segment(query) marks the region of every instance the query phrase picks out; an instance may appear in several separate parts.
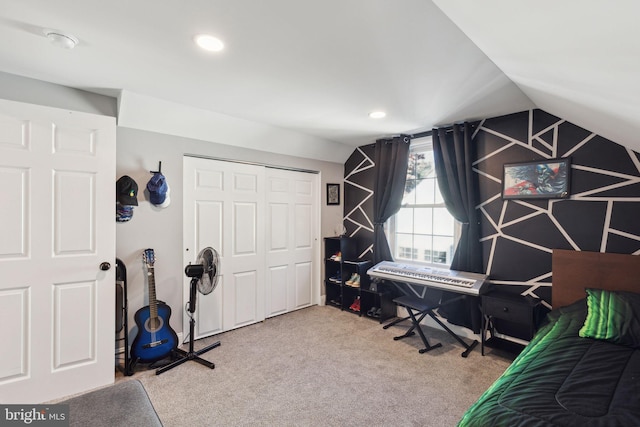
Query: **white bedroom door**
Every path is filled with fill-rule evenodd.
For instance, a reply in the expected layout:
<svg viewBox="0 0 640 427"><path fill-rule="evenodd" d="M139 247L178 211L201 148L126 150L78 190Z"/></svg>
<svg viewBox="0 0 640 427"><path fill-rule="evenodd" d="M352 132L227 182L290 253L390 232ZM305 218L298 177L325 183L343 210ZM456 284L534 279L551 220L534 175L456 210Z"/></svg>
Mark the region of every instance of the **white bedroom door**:
<svg viewBox="0 0 640 427"><path fill-rule="evenodd" d="M115 191L115 118L0 100L0 186L3 198L0 208L0 325L0 401L4 403L39 403L112 383L114 379L114 346L115 314L114 299L115 229L114 209Z"/></svg>
<svg viewBox="0 0 640 427"><path fill-rule="evenodd" d="M197 294L197 299L195 339L201 338L264 320L264 228L262 224L264 216L264 167L185 156L183 161L184 187L184 265L195 262L199 251L209 246L218 251L221 265L218 287L208 295ZM184 303L189 300L190 279L184 278ZM186 312L182 322L186 329L190 319Z"/></svg>
<svg viewBox="0 0 640 427"><path fill-rule="evenodd" d="M313 173L266 168L266 198L267 202L266 227L266 317L270 317L313 305L320 294L318 279L319 275L316 268L318 233L318 175Z"/></svg>

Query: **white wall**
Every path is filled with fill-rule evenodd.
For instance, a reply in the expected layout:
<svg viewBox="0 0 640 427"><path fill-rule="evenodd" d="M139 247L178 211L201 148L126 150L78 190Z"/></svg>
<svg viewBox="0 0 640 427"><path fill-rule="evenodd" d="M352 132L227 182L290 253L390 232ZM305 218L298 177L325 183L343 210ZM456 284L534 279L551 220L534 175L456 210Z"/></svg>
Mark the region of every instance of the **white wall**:
<svg viewBox="0 0 640 427"><path fill-rule="evenodd" d="M117 177L127 174L134 178L140 187L139 204L130 223L116 224L116 256L124 262L127 268L129 299L129 327L134 326L133 317L136 310L146 304L146 281L142 275L142 250L152 247L156 253L156 284L158 297L172 307L171 326L178 332L183 332L182 313L184 304L181 290L184 271L182 259L182 158L184 153L316 171L320 172L321 182L321 237L334 236L336 225L342 222L342 206L326 206L326 183L343 183L343 164L307 159L156 133L119 127L117 131ZM117 100L114 98L11 74L0 72L0 98L115 117L117 113ZM171 187L172 205L163 210L159 210L146 201L143 190L151 175L148 171L157 169L159 161ZM267 137L277 138L277 132ZM113 214L115 222L115 200ZM272 142L267 140L265 146Z"/></svg>
<svg viewBox="0 0 640 427"><path fill-rule="evenodd" d="M274 154L255 150L120 127L117 132L117 167L116 176L129 175L136 181L139 187L138 200L139 206L135 208L133 217L129 222L116 224L116 254L123 262L127 269L128 294L130 327L134 327L133 316L136 310L147 304L147 281L143 274L142 252L147 248L153 248L156 256L155 271L157 297L172 307L171 326L178 333L183 331L182 314L185 302L182 297L182 288L185 277L182 256L182 198L183 154L192 154L221 159L236 160L315 171L320 172L322 196L321 204L321 237L334 236L336 225L342 221L342 206L326 206L326 183L342 183L344 166L340 164ZM149 171L158 169L158 161L162 161L162 171L171 189L171 205L164 209L156 208L147 201L144 189L151 175ZM321 254L322 240L317 248Z"/></svg>
<svg viewBox="0 0 640 427"><path fill-rule="evenodd" d="M0 98L21 102L47 106L115 117L117 116L117 102L116 98L101 95L38 80L0 72Z"/></svg>

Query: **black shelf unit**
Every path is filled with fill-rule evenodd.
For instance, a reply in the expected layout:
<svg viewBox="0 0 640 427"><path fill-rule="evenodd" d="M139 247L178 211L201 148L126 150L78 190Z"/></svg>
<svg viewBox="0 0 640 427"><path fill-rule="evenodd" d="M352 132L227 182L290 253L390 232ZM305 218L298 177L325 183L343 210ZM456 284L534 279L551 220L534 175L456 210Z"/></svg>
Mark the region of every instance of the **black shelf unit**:
<svg viewBox="0 0 640 427"><path fill-rule="evenodd" d="M347 302L343 293L343 285L350 277L344 277L346 273L343 270L344 259L356 259L356 243L354 239L345 237L328 237L324 239L325 285L326 303L339 308L344 309ZM340 254L340 257L336 259L336 254ZM350 301L347 306L347 310L351 303Z"/></svg>
<svg viewBox="0 0 640 427"><path fill-rule="evenodd" d="M382 323L389 319L396 317L397 311L397 307L393 301L395 295L392 288L378 283L377 290L361 289L361 307L363 307L363 315L373 318L381 323ZM375 312L371 312L372 307L378 310Z"/></svg>
<svg viewBox="0 0 640 427"><path fill-rule="evenodd" d="M372 262L368 260L356 261L343 260L342 265L342 279L343 277L342 293L343 309L347 310L359 315L366 314L370 307L365 306L361 297L363 288L369 288L370 280L366 272L372 266ZM358 274L360 277L359 285L349 285L347 283L354 274ZM351 308L352 304L358 299L360 300L358 309L354 310Z"/></svg>
<svg viewBox="0 0 640 427"><path fill-rule="evenodd" d="M372 282L367 272L374 264L369 260L357 260L356 243L353 238L339 236L341 237L328 237L324 239L325 245L325 284L326 304L351 312L360 316L366 316L382 322L396 316L396 306L392 301L393 297L389 287L383 286L371 287ZM358 274L360 278L359 284L355 286L346 284L354 274ZM352 304L359 299L360 310L351 309ZM338 251L342 255L338 261L334 259Z"/></svg>

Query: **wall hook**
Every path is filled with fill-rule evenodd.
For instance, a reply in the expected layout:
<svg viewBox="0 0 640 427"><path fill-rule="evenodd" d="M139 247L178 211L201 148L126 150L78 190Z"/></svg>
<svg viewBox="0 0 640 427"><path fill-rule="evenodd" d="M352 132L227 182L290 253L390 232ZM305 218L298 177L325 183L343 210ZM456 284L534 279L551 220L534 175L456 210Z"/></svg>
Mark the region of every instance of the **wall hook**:
<svg viewBox="0 0 640 427"><path fill-rule="evenodd" d="M156 171L151 171L149 172L153 174L157 173L161 173L161 166L162 162L160 161L159 160L158 166L158 170Z"/></svg>

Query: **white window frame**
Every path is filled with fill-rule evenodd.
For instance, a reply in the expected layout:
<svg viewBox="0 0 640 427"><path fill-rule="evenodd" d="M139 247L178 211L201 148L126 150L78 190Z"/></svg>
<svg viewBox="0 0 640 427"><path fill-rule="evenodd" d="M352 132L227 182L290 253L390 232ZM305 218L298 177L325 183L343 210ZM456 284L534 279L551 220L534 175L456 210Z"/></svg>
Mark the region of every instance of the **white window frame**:
<svg viewBox="0 0 640 427"><path fill-rule="evenodd" d="M397 258L399 263L407 260L397 256L399 255L396 251L396 215L393 215L385 224L385 231L394 259ZM411 140L411 151L432 151L433 149L431 136ZM453 257L458 244L461 231L461 224L454 219L453 236L454 242L451 257ZM429 266L442 268L445 267L449 268L451 259L447 264L439 263L434 263L432 257L432 262L427 262L419 260L412 260L408 262ZM413 205L414 208L432 208L445 207L444 202L440 204ZM408 248L415 252L417 248ZM437 236L437 233L433 233L432 236Z"/></svg>

